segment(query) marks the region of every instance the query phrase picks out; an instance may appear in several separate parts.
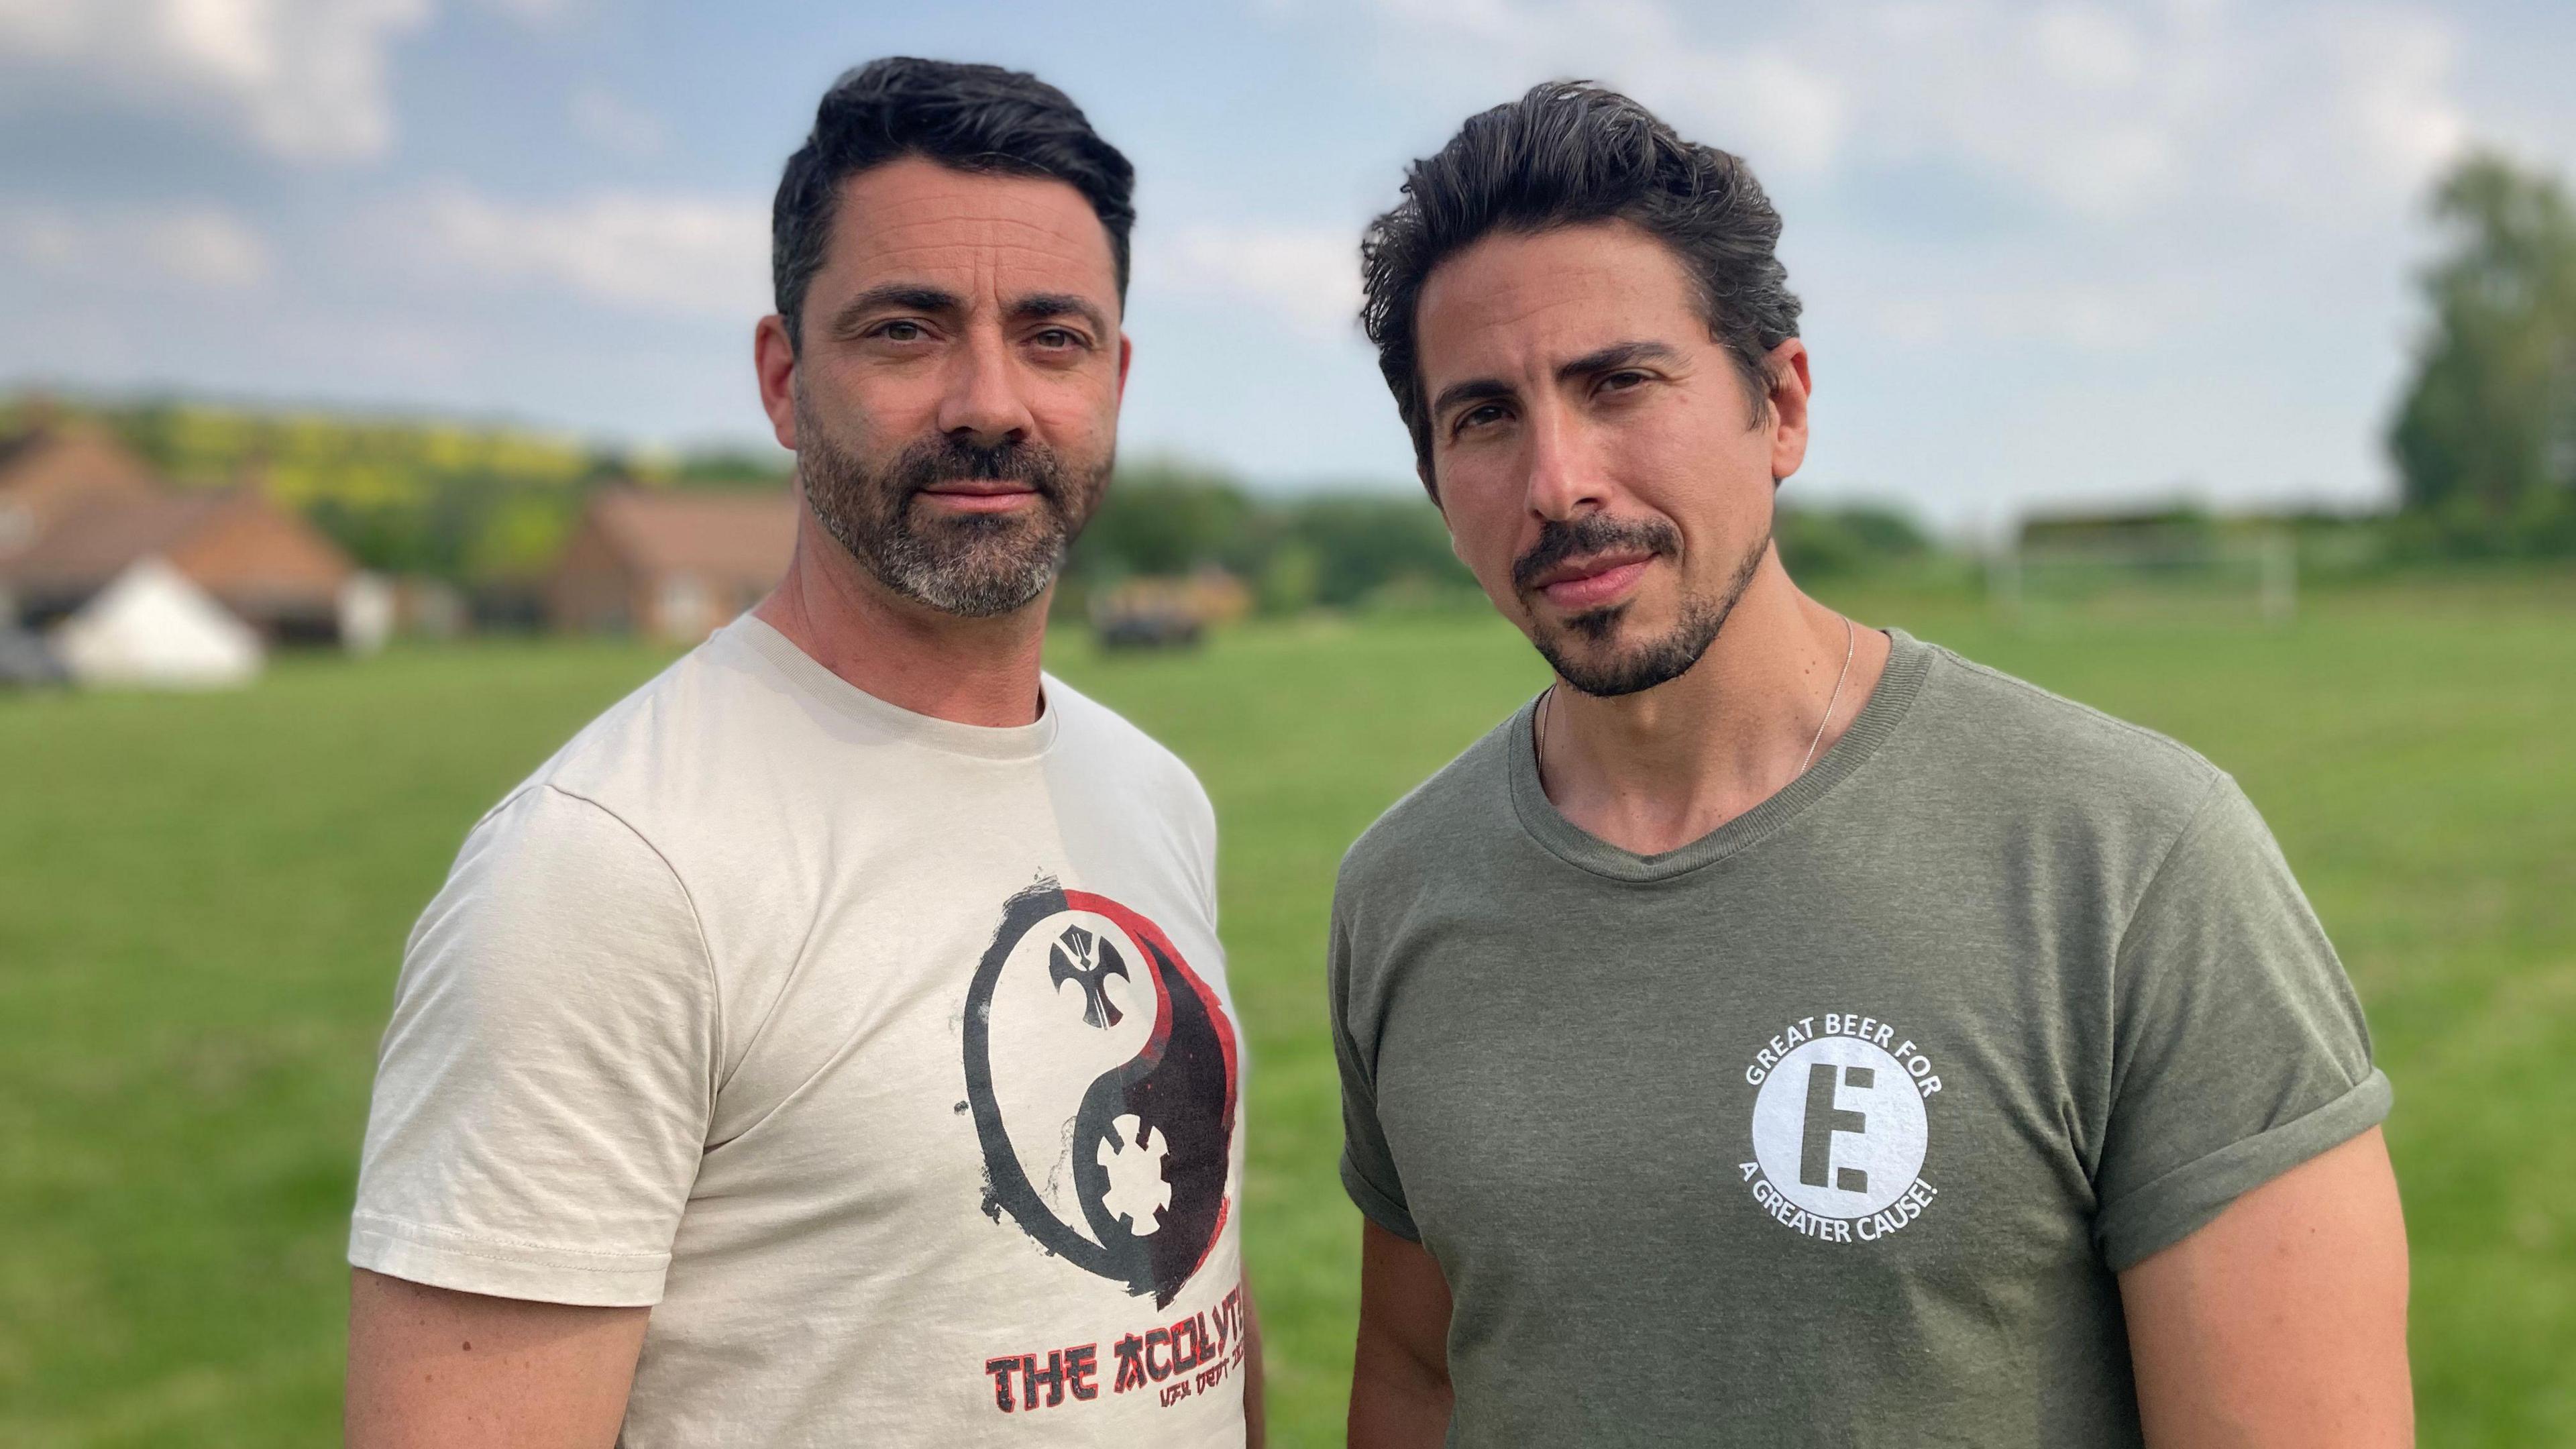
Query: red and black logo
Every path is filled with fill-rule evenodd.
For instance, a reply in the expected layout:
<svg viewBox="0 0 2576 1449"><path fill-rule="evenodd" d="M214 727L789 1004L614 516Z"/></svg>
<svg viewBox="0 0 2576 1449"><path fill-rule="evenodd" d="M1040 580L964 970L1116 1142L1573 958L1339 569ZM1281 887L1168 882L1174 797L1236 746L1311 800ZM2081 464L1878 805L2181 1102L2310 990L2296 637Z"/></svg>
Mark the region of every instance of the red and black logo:
<svg viewBox="0 0 2576 1449"><path fill-rule="evenodd" d="M1225 1193L1236 1110L1237 1042L1220 1000L1152 921L1110 899L1044 882L1012 898L970 987L963 1024L968 1099L986 1163L986 1213L1005 1214L1046 1250L1165 1307L1197 1270L1218 1238L1229 1209Z"/></svg>

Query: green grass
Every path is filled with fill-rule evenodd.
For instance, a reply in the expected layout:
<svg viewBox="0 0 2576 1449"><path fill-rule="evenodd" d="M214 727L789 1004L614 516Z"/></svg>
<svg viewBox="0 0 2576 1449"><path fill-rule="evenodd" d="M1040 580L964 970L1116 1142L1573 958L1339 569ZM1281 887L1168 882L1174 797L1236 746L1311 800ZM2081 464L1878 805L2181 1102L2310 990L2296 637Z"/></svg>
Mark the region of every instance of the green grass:
<svg viewBox="0 0 2576 1449"><path fill-rule="evenodd" d="M474 815L598 709L660 664L640 649L547 643L405 653L363 665L293 660L239 695L0 700L0 1444L310 1445L336 1436L345 1222L373 1052L403 935ZM2576 1443L2576 1074L2576 748L2576 584L2425 585L2311 598L2299 624L2277 631L2210 618L2037 617L2004 631L1964 607L1901 599L1850 600L1864 619L1893 623L2186 740L2237 774L2273 823L2359 983L2400 1101L2391 1125L2416 1250L2415 1360L2426 1444ZM1320 977L1322 927L1339 850L1381 808L1537 686L1540 672L1518 638L1487 619L1421 618L1245 630L1194 656L1101 658L1066 640L1055 667L1173 745L1201 771L1224 822L1224 933L1253 1052L1248 1232L1282 1444L1337 1443L1358 1226L1332 1175L1337 1131Z"/></svg>

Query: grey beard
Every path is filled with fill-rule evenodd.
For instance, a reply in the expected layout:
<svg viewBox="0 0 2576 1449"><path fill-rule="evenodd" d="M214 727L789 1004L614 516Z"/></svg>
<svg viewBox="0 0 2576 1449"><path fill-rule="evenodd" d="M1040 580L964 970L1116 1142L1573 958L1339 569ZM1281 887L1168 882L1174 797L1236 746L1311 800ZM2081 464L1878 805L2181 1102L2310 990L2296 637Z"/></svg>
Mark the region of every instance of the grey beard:
<svg viewBox="0 0 2576 1449"><path fill-rule="evenodd" d="M1108 465L1068 487L1052 450L1029 443L984 450L938 438L914 444L874 474L819 427L799 399L799 466L808 505L827 531L888 590L941 612L964 618L990 618L1014 612L1036 601L1056 579L1072 538L1099 495ZM1006 478L1030 484L1038 493L1038 507L1022 516L963 516L928 523L913 511L921 489L941 478Z"/></svg>
<svg viewBox="0 0 2576 1449"><path fill-rule="evenodd" d="M1051 500L1042 504L1046 523L1026 526L1012 519L962 518L925 530L912 526L906 500L903 521L891 530L857 538L833 517L824 517L825 526L884 584L897 593L945 613L968 618L990 618L1013 612L1033 603L1055 581L1069 546L1062 520Z"/></svg>
<svg viewBox="0 0 2576 1449"><path fill-rule="evenodd" d="M1663 636L1596 664L1575 659L1548 637L1535 638L1533 642L1554 671L1576 690L1593 697L1618 697L1648 690L1689 672L1714 642L1765 557L1771 536L1767 529L1747 552L1722 592L1715 598L1695 595L1685 598L1680 619ZM1569 618L1567 628L1599 644L1613 636L1626 604Z"/></svg>

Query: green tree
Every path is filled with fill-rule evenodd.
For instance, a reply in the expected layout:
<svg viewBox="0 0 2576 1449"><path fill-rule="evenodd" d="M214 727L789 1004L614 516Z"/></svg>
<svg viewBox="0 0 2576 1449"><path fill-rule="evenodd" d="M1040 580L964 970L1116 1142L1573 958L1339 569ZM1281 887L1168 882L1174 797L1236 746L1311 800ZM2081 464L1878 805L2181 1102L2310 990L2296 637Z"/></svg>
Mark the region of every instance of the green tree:
<svg viewBox="0 0 2576 1449"><path fill-rule="evenodd" d="M1311 494L1284 501L1278 512L1285 537L1312 550L1318 562L1314 595L1319 604L1341 608L1365 604L1374 596L1395 587L1412 594L1472 598L1477 587L1472 576L1454 556L1440 514L1422 498L1408 491L1330 492Z"/></svg>
<svg viewBox="0 0 2576 1449"><path fill-rule="evenodd" d="M2411 381L2391 428L2390 445L2403 477L2405 509L2450 548L2520 552L2576 548L2576 215L2560 182L2493 155L2476 155L2460 163L2436 187L2431 210L2445 237L2444 250L2421 279L2433 314L2418 350Z"/></svg>
<svg viewBox="0 0 2576 1449"><path fill-rule="evenodd" d="M1237 484L1221 475L1173 463L1149 463L1122 470L1074 549L1073 572L1084 577L1104 581L1131 574L1174 576L1205 565L1222 565L1242 574L1252 574L1255 560L1242 556L1256 505Z"/></svg>
<svg viewBox="0 0 2576 1449"><path fill-rule="evenodd" d="M1932 554L1931 540L1909 514L1888 505L1857 504L1831 508L1783 507L1774 516L1774 536L1786 567L1799 579L1818 579L1866 573L1926 559Z"/></svg>

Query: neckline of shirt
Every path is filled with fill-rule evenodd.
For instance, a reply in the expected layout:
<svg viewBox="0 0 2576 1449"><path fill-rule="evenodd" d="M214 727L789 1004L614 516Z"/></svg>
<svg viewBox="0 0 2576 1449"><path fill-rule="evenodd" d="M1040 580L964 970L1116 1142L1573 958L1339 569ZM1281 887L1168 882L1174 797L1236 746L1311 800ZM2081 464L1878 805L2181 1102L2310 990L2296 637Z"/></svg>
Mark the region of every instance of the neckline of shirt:
<svg viewBox="0 0 2576 1449"><path fill-rule="evenodd" d="M794 688L826 706L895 739L948 754L999 762L1033 761L1049 752L1059 735L1065 689L1051 676L1041 673L1042 691L1040 715L1028 725L991 727L951 721L907 710L862 690L828 669L764 620L747 612L719 633L718 638L732 636L778 670Z"/></svg>
<svg viewBox="0 0 2576 1449"><path fill-rule="evenodd" d="M1664 880L1705 867L1751 848L1806 811L1862 765L1891 736L1909 708L1929 670L1934 649L1900 629L1889 628L1891 651L1880 679L1867 704L1823 758L1759 804L1700 837L1665 853L1642 856L1602 840L1569 821L1546 796L1538 773L1531 723L1541 692L1516 712L1508 727L1508 777L1513 809L1523 830L1551 854L1580 869L1615 880L1640 883Z"/></svg>

